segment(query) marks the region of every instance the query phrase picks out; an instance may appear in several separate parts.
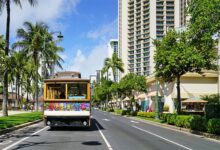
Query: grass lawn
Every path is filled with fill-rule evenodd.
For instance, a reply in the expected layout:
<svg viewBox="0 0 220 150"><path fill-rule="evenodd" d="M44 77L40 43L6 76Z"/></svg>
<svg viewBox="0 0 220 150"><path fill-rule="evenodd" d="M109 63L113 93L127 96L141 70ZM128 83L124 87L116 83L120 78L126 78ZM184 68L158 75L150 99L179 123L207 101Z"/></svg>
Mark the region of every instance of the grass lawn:
<svg viewBox="0 0 220 150"><path fill-rule="evenodd" d="M9 128L14 126L22 124L36 120L42 119L42 112L34 112L30 113L25 113L21 114L11 115L7 117L0 117L0 130L3 129Z"/></svg>

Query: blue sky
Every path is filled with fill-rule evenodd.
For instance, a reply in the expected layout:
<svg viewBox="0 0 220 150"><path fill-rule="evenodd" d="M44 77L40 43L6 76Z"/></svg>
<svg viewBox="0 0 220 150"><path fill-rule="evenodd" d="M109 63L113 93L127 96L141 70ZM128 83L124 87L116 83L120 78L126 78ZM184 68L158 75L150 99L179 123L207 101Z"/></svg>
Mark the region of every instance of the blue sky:
<svg viewBox="0 0 220 150"><path fill-rule="evenodd" d="M49 25L51 31L61 31L64 36L63 41L59 43L65 50L61 55L65 61L63 65L64 70L76 71L80 71L82 74L82 76L88 78L90 74L95 74L96 70L101 68L103 64L104 58L108 57L107 45L110 38L117 39L117 32L118 0L38 0L38 5L34 8L31 7L26 3L24 1L22 10L12 5L11 20L11 41L14 41L16 36L16 29L22 27L23 21L30 21L34 22L38 21L42 21ZM0 30L0 34L5 34L5 13L4 11L0 18L1 27Z"/></svg>

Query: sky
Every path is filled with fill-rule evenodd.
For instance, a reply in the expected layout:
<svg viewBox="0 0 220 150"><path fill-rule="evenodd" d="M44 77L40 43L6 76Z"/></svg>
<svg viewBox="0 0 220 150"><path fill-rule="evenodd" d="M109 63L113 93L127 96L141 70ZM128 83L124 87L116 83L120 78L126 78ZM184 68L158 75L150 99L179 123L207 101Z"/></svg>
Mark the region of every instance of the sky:
<svg viewBox="0 0 220 150"><path fill-rule="evenodd" d="M118 21L117 19L118 15L118 0L38 0L38 4L34 7L31 7L27 2L27 0L22 0L22 9L12 3L11 9L11 13L10 40L12 44L16 39L16 30L23 27L23 23L26 21L30 21L34 23L39 22L43 22L47 24L51 32L61 31L64 37L62 41L57 43L65 49L60 55L64 60L63 67L65 71L77 71L81 72L83 78L87 78L91 75L95 75L96 71L102 68L105 58L108 57L108 48L107 46L110 39L117 39ZM6 14L4 10L0 16L0 34L5 34ZM57 71L61 70L56 69Z"/></svg>

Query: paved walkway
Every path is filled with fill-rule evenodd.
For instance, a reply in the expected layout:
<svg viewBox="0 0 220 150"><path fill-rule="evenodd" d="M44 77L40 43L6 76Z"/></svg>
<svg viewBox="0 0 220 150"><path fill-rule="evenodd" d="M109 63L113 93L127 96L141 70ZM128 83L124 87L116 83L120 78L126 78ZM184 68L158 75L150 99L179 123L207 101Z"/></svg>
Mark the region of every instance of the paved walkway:
<svg viewBox="0 0 220 150"><path fill-rule="evenodd" d="M11 115L25 113L30 113L31 111L17 110L9 110L8 113L8 115ZM2 109L0 112L0 117L2 117Z"/></svg>

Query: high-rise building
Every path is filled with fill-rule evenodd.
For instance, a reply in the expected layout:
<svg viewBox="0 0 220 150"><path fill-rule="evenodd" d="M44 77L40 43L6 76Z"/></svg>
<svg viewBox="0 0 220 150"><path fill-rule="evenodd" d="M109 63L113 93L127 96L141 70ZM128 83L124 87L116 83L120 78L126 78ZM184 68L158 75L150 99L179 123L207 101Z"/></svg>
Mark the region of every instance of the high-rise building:
<svg viewBox="0 0 220 150"><path fill-rule="evenodd" d="M118 50L118 40L116 39L111 39L108 44L109 59L110 58L112 58L112 54L115 53L120 59L121 57L121 56ZM120 78L120 73L118 69L116 69L116 73L114 76L112 70L109 70L109 72L110 76L108 78L112 80L112 81L116 80L114 81L118 82Z"/></svg>
<svg viewBox="0 0 220 150"><path fill-rule="evenodd" d="M154 53L155 47L153 44L153 39L161 39L169 28L182 28L186 23L185 6L188 0L118 0L119 10L118 9L119 17L119 49L124 66L125 71L124 75L128 73L135 73L139 75L143 75L148 76L154 72Z"/></svg>

